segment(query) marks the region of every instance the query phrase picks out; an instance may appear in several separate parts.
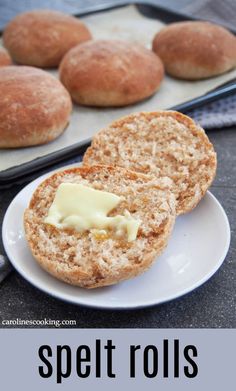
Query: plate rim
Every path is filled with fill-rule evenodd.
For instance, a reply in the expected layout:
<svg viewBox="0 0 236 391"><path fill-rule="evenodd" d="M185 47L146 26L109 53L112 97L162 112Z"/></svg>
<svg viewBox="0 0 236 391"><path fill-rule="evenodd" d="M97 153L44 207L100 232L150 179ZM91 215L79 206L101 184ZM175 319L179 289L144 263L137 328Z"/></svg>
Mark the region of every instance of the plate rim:
<svg viewBox="0 0 236 391"><path fill-rule="evenodd" d="M5 235L7 222L11 209L17 199L23 192L27 191L28 187L32 186L40 180L44 180L53 173L73 167L78 167L83 163L79 162L58 168L42 175L30 182L20 190L12 200L5 213L2 225L2 237L3 245L9 260L16 271L28 282L36 288L50 296L68 303L95 309L112 310L126 310L146 308L165 303L179 298L193 291L202 285L212 277L218 270L224 261L229 249L231 238L231 233L229 221L226 213L223 207L216 197L209 191L207 191L204 197L208 196L217 206L222 216L226 230L226 240L221 255L210 272L203 276L203 277L190 287L185 288L179 291L177 295L168 295L160 300L151 300L139 303L119 305L113 303L106 305L100 304L95 302L91 303L78 302L78 300L74 300L72 296L71 299L68 294L59 294L49 290L41 286L36 282L21 269L11 256L11 252L8 246ZM27 245L25 237L24 239Z"/></svg>

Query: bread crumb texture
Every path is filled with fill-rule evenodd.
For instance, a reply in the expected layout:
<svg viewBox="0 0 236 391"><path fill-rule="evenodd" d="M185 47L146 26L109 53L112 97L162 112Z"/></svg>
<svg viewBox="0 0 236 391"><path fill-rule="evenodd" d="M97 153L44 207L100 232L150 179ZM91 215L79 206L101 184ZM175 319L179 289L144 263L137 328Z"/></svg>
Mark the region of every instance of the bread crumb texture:
<svg viewBox="0 0 236 391"><path fill-rule="evenodd" d="M24 223L27 241L34 257L45 270L59 279L71 284L89 288L94 288L114 284L133 277L143 272L151 266L157 256L165 248L175 220L175 198L171 191L172 181L168 178L157 178L130 171L120 167L97 166L68 169L55 174L45 181L38 187L33 195L29 207L25 210ZM43 222L52 203L59 184L68 182L72 183L79 183L96 189L110 192L125 197L120 203L109 215L114 216L118 214L123 215L127 209L133 218L142 220L135 242L128 242L126 238L119 238L111 233L103 236L89 231L82 233L66 229L62 230Z"/></svg>
<svg viewBox="0 0 236 391"><path fill-rule="evenodd" d="M91 147L87 151L84 157L84 164L106 164L120 166L142 173L155 175L156 178L164 176L172 179L174 183L173 189L177 202L177 214L186 213L195 207L201 199L211 184L214 178L216 170L216 154L212 145L203 129L188 117L180 113L172 111L162 111L158 112L144 112L130 115L114 122L94 136Z"/></svg>

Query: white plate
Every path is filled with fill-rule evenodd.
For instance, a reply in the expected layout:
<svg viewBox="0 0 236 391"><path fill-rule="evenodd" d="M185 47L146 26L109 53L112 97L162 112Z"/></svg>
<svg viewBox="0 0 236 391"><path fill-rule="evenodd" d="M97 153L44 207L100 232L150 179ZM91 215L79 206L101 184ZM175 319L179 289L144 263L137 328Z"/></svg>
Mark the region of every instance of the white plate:
<svg viewBox="0 0 236 391"><path fill-rule="evenodd" d="M189 214L178 217L168 246L164 252L151 269L142 275L114 286L92 290L88 290L68 285L54 278L41 269L32 256L24 236L23 219L23 213L29 202L33 192L42 180L51 174L46 174L28 185L14 198L5 215L2 234L4 246L11 263L22 276L36 287L53 296L72 303L99 308L122 309L143 307L161 303L181 296L193 290L209 279L217 270L223 262L228 250L230 241L230 229L227 217L222 207L215 197L209 191L198 206Z"/></svg>

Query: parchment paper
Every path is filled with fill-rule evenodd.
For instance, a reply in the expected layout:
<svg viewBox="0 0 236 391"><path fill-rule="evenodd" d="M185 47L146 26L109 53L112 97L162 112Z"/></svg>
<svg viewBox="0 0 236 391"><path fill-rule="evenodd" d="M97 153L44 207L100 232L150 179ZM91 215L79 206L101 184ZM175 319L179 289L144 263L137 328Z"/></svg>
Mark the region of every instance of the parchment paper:
<svg viewBox="0 0 236 391"><path fill-rule="evenodd" d="M74 109L71 118L70 124L66 130L59 138L52 142L42 146L25 148L21 149L7 150L0 149L0 171L32 160L36 158L69 146L78 142L89 138L100 129L119 117L135 112L142 111L150 111L160 109L165 109L201 95L236 76L236 69L230 72L221 76L202 81L192 82L176 80L166 76L162 84L160 89L154 96L147 100L137 104L123 108L98 109L79 106L74 105ZM121 39L131 41L136 41L150 47L153 37L157 31L161 29L164 24L158 20L149 19L141 15L138 11L135 6L127 6L127 7L88 16L82 19L88 26L92 32L94 38L98 39L102 38L109 39ZM50 71L56 75L57 71Z"/></svg>

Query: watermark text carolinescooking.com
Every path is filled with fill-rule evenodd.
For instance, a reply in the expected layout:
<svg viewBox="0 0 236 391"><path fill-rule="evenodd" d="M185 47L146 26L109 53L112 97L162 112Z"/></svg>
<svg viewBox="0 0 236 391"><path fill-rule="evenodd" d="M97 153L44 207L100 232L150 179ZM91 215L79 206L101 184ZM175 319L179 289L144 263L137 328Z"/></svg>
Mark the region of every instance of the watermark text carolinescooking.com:
<svg viewBox="0 0 236 391"><path fill-rule="evenodd" d="M17 318L15 319L8 319L2 320L2 326L52 326L56 327L67 326L75 326L76 324L76 320L66 319L68 320L64 320L46 319L47 318L41 319L25 319Z"/></svg>

